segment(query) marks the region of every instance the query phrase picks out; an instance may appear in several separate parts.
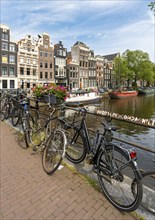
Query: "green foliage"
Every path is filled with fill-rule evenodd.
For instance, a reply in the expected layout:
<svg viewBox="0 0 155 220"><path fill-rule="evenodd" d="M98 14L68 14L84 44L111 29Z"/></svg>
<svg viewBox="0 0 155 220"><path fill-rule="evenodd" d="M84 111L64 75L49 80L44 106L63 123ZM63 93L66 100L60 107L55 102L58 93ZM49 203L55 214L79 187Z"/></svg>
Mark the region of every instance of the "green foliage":
<svg viewBox="0 0 155 220"><path fill-rule="evenodd" d="M118 80L121 82L120 83L124 81L128 81L132 79L134 80L134 82L133 86L135 87L136 85L136 81L138 80L147 81L147 83L148 85L153 84L155 83L155 64L150 61L148 53L144 52L140 50L130 51L131 50L127 50L121 55L123 56L116 57L114 61L114 71L116 80Z"/></svg>
<svg viewBox="0 0 155 220"><path fill-rule="evenodd" d="M155 2L152 2L147 6L150 7L151 11L153 11L154 12L154 16L155 16Z"/></svg>

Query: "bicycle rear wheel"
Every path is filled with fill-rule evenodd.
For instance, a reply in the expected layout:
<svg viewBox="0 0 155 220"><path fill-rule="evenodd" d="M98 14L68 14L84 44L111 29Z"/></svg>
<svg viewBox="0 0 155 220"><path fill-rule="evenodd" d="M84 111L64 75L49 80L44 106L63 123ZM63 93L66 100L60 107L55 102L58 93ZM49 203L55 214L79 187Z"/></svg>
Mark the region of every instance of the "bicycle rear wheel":
<svg viewBox="0 0 155 220"><path fill-rule="evenodd" d="M55 172L57 170L61 163L63 158L64 158L65 154L66 142L67 144L66 136L64 132L60 130L55 130L47 140L42 157L42 165L44 170L47 174L51 174Z"/></svg>
<svg viewBox="0 0 155 220"><path fill-rule="evenodd" d="M19 124L20 116L20 110L21 112L20 108L16 107L14 107L12 111L12 116L11 117L12 121L12 125L15 126L17 126L18 122Z"/></svg>
<svg viewBox="0 0 155 220"><path fill-rule="evenodd" d="M8 118L9 116L9 106L7 102L5 102L1 107L1 119L2 121Z"/></svg>
<svg viewBox="0 0 155 220"><path fill-rule="evenodd" d="M23 138L25 142L26 145L20 145L24 148L26 148L31 147L30 136L31 131L33 127L34 122L33 117L29 114L24 116L26 117L22 119L21 118L22 122Z"/></svg>
<svg viewBox="0 0 155 220"><path fill-rule="evenodd" d="M82 136L82 131L78 131L78 128L74 127L75 128L69 128L66 130L67 138L67 143L66 154L66 158L70 161L74 163L78 163L82 162L85 158L87 153L87 149L85 143L85 139L83 135Z"/></svg>
<svg viewBox="0 0 155 220"><path fill-rule="evenodd" d="M149 171L142 173L142 177L143 191L143 195L141 203L141 206L148 210L150 212L154 214L155 214L155 170L153 171Z"/></svg>
<svg viewBox="0 0 155 220"><path fill-rule="evenodd" d="M106 145L105 150L100 152L97 161L97 166L98 170L97 171L98 179L103 193L110 202L117 208L122 211L130 212L136 210L137 208L140 204L142 197L142 183L138 175L138 173L137 169L132 160L129 161L129 157L127 153L115 145ZM134 195L133 192L132 187L132 183L135 178L136 181Z"/></svg>

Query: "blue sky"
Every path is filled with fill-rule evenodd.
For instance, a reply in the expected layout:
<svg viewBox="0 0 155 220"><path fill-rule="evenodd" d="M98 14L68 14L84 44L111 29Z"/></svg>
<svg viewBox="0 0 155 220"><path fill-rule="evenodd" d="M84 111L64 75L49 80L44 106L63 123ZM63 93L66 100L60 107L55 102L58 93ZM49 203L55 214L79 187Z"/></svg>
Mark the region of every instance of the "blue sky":
<svg viewBox="0 0 155 220"><path fill-rule="evenodd" d="M51 37L51 42L56 45L60 40L69 52L72 46L78 41L81 41L94 50L95 55L105 55L118 52L123 53L126 49L133 50L141 50L148 53L152 61L155 62L155 36L155 18L148 5L152 0L107 0L94 0L81 0L37 0L0 0L0 7L1 17L0 21L2 24L6 24L10 27L11 31L12 40L18 40L22 38L27 34L31 34L35 37L45 32L49 33Z"/></svg>

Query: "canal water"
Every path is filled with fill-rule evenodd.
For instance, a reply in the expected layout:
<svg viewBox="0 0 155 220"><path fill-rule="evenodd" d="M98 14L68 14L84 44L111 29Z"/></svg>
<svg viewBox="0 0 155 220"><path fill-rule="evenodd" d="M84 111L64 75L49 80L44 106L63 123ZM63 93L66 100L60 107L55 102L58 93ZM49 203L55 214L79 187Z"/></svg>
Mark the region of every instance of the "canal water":
<svg viewBox="0 0 155 220"><path fill-rule="evenodd" d="M97 110L95 109L107 111L113 113L117 113L122 115L126 115L133 116L138 118L151 119L155 120L155 94L150 94L152 95L144 95L133 97L122 99L115 99L103 98L101 102L96 105L89 105L90 112L92 109ZM149 149L155 150L155 129L137 125L116 120L113 120L114 124L118 126L119 127L119 131L115 133L116 136L124 140L138 144ZM138 164L142 170L151 170L155 169L155 154L151 153L148 152L135 147L138 153ZM91 114L88 120L90 127L94 128L100 126L101 122L101 118L96 117L92 121L92 117Z"/></svg>

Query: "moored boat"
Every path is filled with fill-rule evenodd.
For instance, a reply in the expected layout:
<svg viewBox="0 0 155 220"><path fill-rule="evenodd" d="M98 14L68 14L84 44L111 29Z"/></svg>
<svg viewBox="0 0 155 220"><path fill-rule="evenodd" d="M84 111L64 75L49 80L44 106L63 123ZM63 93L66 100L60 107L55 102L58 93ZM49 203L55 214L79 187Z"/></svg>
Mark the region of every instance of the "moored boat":
<svg viewBox="0 0 155 220"><path fill-rule="evenodd" d="M76 92L77 93L71 93L69 98L67 98L65 102L67 103L65 104L72 105L80 105L87 104L98 101L103 97L99 96L97 92L85 92L81 93L80 91L80 93Z"/></svg>
<svg viewBox="0 0 155 220"><path fill-rule="evenodd" d="M142 87L138 89L138 93L139 95L143 95L154 94L155 92L155 87Z"/></svg>
<svg viewBox="0 0 155 220"><path fill-rule="evenodd" d="M109 96L110 98L119 99L130 97L133 97L138 95L138 91L134 90L130 90L132 91L115 91L109 92Z"/></svg>

